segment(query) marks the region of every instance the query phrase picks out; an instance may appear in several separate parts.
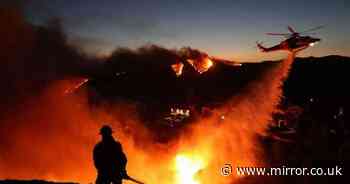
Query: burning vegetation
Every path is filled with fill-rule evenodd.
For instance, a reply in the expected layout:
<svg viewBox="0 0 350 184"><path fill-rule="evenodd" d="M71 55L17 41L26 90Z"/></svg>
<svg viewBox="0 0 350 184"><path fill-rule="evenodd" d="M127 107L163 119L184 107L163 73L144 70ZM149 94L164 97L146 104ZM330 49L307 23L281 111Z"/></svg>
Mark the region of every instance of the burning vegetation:
<svg viewBox="0 0 350 184"><path fill-rule="evenodd" d="M177 63L172 65L171 66L174 71L176 75L177 76L181 76L183 71L184 64L181 63Z"/></svg>
<svg viewBox="0 0 350 184"><path fill-rule="evenodd" d="M197 50L192 49L188 47L184 47L186 48L182 48L179 52L179 55L187 61L197 72L201 74L207 71L212 67L214 63L213 62L209 57L208 55L204 53Z"/></svg>

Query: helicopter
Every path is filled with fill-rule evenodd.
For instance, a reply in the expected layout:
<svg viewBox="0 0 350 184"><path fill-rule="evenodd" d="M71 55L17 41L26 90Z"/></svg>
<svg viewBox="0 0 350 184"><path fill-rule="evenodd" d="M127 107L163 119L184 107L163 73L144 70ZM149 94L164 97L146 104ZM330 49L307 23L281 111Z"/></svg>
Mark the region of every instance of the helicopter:
<svg viewBox="0 0 350 184"><path fill-rule="evenodd" d="M279 44L268 48L264 47L261 43L257 42L257 47L258 47L260 51L265 52L277 51L282 50L286 50L292 52L294 52L302 50L314 45L322 39L318 38L317 38L309 36L300 36L303 34L307 33L311 34L315 34L316 33L311 33L309 32L314 31L322 28L325 26L320 26L312 28L302 32L297 32L290 26L287 27L290 33L266 33L267 35L278 36L283 36L287 38L284 40Z"/></svg>

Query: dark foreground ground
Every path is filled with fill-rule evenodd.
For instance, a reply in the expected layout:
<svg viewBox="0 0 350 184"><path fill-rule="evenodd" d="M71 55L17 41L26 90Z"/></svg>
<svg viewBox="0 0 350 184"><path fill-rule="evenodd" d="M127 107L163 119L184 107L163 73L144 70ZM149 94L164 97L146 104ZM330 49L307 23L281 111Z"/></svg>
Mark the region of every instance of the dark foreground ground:
<svg viewBox="0 0 350 184"><path fill-rule="evenodd" d="M346 179L349 179L345 176L339 177L334 177L336 176L331 177L313 176L314 177L308 176L309 177L303 176L294 177L288 176L271 177L263 176L257 176L255 177L246 177L242 179L235 183L236 184L260 184L264 183L275 184L292 184L297 183L306 184L313 183L318 184L335 183L333 184L340 183L348 183ZM0 180L0 184L78 184L80 183L70 182L53 182L41 180Z"/></svg>

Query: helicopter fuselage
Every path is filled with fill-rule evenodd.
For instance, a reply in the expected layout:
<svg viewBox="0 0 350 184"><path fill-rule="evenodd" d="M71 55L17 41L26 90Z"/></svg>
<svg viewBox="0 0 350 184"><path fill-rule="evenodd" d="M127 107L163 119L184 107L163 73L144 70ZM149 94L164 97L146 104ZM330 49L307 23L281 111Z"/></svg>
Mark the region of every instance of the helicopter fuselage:
<svg viewBox="0 0 350 184"><path fill-rule="evenodd" d="M281 50L285 50L293 52L296 51L302 50L310 46L312 46L316 43L320 41L321 39L308 36L293 36L283 41L279 44L268 48L263 47L262 45L258 43L258 48L263 52L268 52Z"/></svg>
<svg viewBox="0 0 350 184"><path fill-rule="evenodd" d="M312 46L316 43L320 41L322 39L316 38L315 38L308 36L295 36L297 37L293 37L286 39L288 40L282 41L279 45L283 46L282 47L282 49L288 50L292 51L297 50L301 48Z"/></svg>

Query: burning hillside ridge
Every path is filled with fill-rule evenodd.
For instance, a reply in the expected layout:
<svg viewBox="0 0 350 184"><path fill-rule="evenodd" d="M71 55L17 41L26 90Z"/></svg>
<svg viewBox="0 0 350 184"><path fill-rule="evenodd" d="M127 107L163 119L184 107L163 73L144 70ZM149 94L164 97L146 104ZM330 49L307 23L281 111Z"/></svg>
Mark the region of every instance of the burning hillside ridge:
<svg viewBox="0 0 350 184"><path fill-rule="evenodd" d="M197 50L194 50L190 48L182 48L179 52L182 57L199 73L201 74L207 71L212 67L214 63L213 62L209 57L208 55Z"/></svg>
<svg viewBox="0 0 350 184"><path fill-rule="evenodd" d="M231 61L224 60L215 58L212 58L207 54L196 49L188 47L184 47L180 49L174 49L170 50L156 45L147 45L134 50L126 48L118 48L108 57L105 59L107 60L104 72L102 75L110 74L119 76L121 74L140 72L148 71L150 72L167 72L173 70L173 75L179 76L183 75L184 71L196 71L199 75L206 72L217 63L223 63L234 66L241 66L241 64Z"/></svg>
<svg viewBox="0 0 350 184"><path fill-rule="evenodd" d="M96 175L92 160L92 148L98 140L98 130L104 122L109 122L115 130L115 136L120 140L128 157L127 169L129 174L147 183L176 184L225 184L239 181L238 176L223 177L220 173L220 168L227 163L237 166L261 166L265 163L256 136L263 134L282 94L281 86L289 71L294 55L289 55L287 59L264 69L260 77L245 83L241 90L231 94L229 98L209 116L199 116L191 126L177 129L178 136L164 142L158 142L159 132L146 127L135 105L126 100L116 103L90 106L86 94L94 88L87 88L85 92L68 95L64 91L76 88L86 79L97 78L108 84L106 76L129 77L128 73L137 73L142 72L162 78L177 78L175 73L170 73L172 64L180 63L184 65L183 70L194 70L198 73L210 74L213 63L212 59L200 52L195 55L192 49L181 51L174 51L154 46L142 48L135 52L128 49L117 49L109 59L117 62L108 62L102 67L81 55L68 45L63 36L56 40L57 28L51 30L46 27L37 28L26 23L17 12L0 12L1 23L10 20L14 24L6 24L0 35L5 40L0 47L7 52L1 52L1 58L4 62L3 83L13 87L3 91L1 98L6 99L11 96L15 99L8 100L1 113L0 132L0 178L18 179L31 178L46 179L56 181L77 181L85 183L94 181ZM148 75L142 75L143 78L135 78L135 82L127 87L140 86L150 88L153 84L144 82ZM149 94L142 90L137 92L143 94L140 98L149 97L157 98L158 94ZM156 83L165 87L175 84ZM222 115L226 116L223 122L219 119ZM124 68L130 68L124 76ZM103 85L108 93L109 85ZM230 79L240 81L238 77ZM16 73L6 72L7 69ZM204 77L202 83L206 82Z"/></svg>

